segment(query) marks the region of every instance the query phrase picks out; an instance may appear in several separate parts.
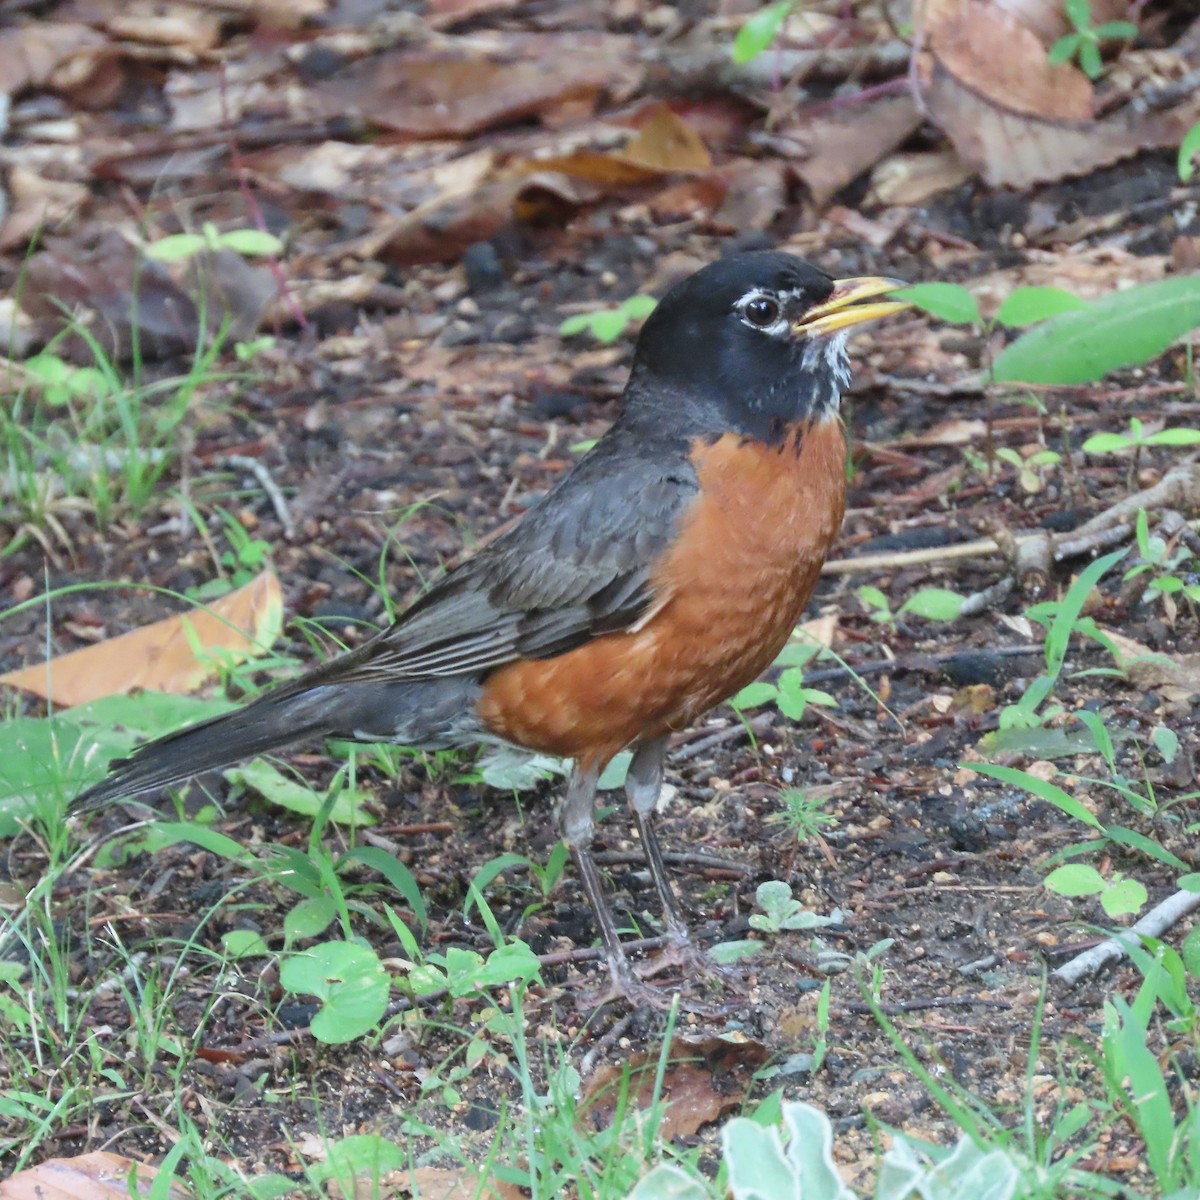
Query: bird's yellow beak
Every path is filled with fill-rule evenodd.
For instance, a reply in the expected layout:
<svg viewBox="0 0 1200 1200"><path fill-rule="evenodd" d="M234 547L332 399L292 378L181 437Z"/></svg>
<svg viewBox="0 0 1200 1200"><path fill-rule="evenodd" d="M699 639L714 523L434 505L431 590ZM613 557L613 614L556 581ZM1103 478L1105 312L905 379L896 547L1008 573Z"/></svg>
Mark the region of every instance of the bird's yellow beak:
<svg viewBox="0 0 1200 1200"><path fill-rule="evenodd" d="M908 286L904 281L883 277L857 277L835 280L833 293L827 301L811 308L793 326L793 331L808 336L828 334L902 311L911 306L908 302L895 300L866 303L861 302Z"/></svg>

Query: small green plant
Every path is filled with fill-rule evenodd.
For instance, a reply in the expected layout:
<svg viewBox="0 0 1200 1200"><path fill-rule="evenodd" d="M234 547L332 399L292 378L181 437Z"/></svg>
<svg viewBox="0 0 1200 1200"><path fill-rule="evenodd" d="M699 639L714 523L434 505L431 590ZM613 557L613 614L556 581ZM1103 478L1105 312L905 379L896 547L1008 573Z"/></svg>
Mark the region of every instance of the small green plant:
<svg viewBox="0 0 1200 1200"><path fill-rule="evenodd" d="M798 4L799 0L782 0L768 5L752 15L743 23L735 37L732 49L732 58L735 64L743 65L757 57L771 46L786 21Z"/></svg>
<svg viewBox="0 0 1200 1200"><path fill-rule="evenodd" d="M1017 471L1018 483L1022 491L1028 494L1037 494L1043 490L1047 481L1048 469L1059 465L1062 461L1062 454L1044 447L1025 457L1012 448L1003 447L996 450L996 458L1011 465Z"/></svg>
<svg viewBox="0 0 1200 1200"><path fill-rule="evenodd" d="M758 886L755 896L757 905L763 909L763 913L750 915L749 925L758 931L774 935L787 931L805 931L824 927L832 923L832 919L806 910L800 902L793 897L790 887L784 881L774 880L765 882Z"/></svg>
<svg viewBox="0 0 1200 1200"><path fill-rule="evenodd" d="M1196 122L1187 132L1181 142L1178 153L1177 165L1178 175L1181 182L1189 182L1195 174L1196 170L1195 160L1200 154L1200 122Z"/></svg>
<svg viewBox="0 0 1200 1200"><path fill-rule="evenodd" d="M1057 867L1046 876L1043 882L1047 889L1065 897L1077 897L1097 895L1104 912L1111 918L1130 915L1139 912L1146 903L1148 896L1147 890L1141 882L1116 871L1107 879L1089 864L1071 863Z"/></svg>
<svg viewBox="0 0 1200 1200"><path fill-rule="evenodd" d="M649 316L658 303L654 297L646 295L634 295L615 308L599 309L584 313L579 313L565 319L559 327L560 337L573 337L589 331L596 340L606 344L614 342L620 338L630 324Z"/></svg>
<svg viewBox="0 0 1200 1200"><path fill-rule="evenodd" d="M162 262L184 261L205 250L212 252L229 250L247 257L278 256L283 250L282 242L274 235L258 229L239 229L220 231L213 223L205 221L199 233L184 233L166 236L150 243L144 248L147 258Z"/></svg>
<svg viewBox="0 0 1200 1200"><path fill-rule="evenodd" d="M731 1119L721 1131L722 1171L732 1200L762 1200L789 1197L806 1200L856 1200L858 1194L843 1181L833 1156L834 1130L827 1114L805 1102L781 1102L777 1121L768 1121L758 1115ZM981 1196L991 1200L1024 1200L1041 1194L1024 1185L1020 1162L1004 1148L983 1148L964 1132L955 1146L948 1150L893 1131L891 1148L884 1154L874 1190L874 1200L959 1200L967 1196ZM661 1163L635 1187L628 1200L710 1200L716 1192L679 1165Z"/></svg>
<svg viewBox="0 0 1200 1200"><path fill-rule="evenodd" d="M1068 386L1096 382L1115 369L1140 365L1158 356L1179 337L1200 326L1200 275L1181 275L1112 292L1088 302L1058 288L1018 288L1005 299L992 322L985 321L972 294L958 285L941 282L916 285L894 294L907 301L949 323L974 325L987 334L997 325L1013 328L1032 327L1004 348L986 370L988 383Z"/></svg>
<svg viewBox="0 0 1200 1200"><path fill-rule="evenodd" d="M1141 454L1144 449L1159 447L1185 447L1200 444L1200 429L1181 427L1163 429L1148 434L1141 420L1134 416L1130 421L1129 432L1125 434L1106 432L1094 434L1083 443L1082 450L1089 454L1121 453L1129 450L1133 451L1129 472L1129 482L1132 487L1141 463Z"/></svg>
<svg viewBox="0 0 1200 1200"><path fill-rule="evenodd" d="M1057 40L1049 49L1048 60L1053 65L1076 60L1081 70L1092 80L1098 79L1103 70L1101 42L1134 39L1138 33L1138 27L1131 22L1119 20L1105 22L1099 25L1092 25L1093 17L1089 0L1064 0L1064 10L1074 29Z"/></svg>
<svg viewBox="0 0 1200 1200"><path fill-rule="evenodd" d="M837 701L828 693L805 685L803 667L821 651L820 645L814 641L802 643L791 643L784 647L773 665L783 667L776 683L758 680L741 689L729 702L738 712L774 703L783 715L794 721L801 720L809 704L836 708Z"/></svg>
<svg viewBox="0 0 1200 1200"><path fill-rule="evenodd" d="M1045 670L1030 683L1017 703L1006 706L999 714L1000 731L1042 728L1062 711L1061 707L1041 708L1052 694L1066 661L1067 652L1072 636L1085 636L1114 652L1113 644L1091 617L1083 615L1083 609L1098 582L1125 554L1125 550L1118 550L1093 561L1079 574L1061 600L1044 602L1027 609L1026 617L1045 626L1047 631L1044 646ZM1008 740L998 736L984 742L987 749L1019 749L1020 739Z"/></svg>
<svg viewBox="0 0 1200 1200"><path fill-rule="evenodd" d="M1141 508L1135 521L1135 533L1140 561L1125 571L1123 578L1127 581L1148 574L1153 574L1147 581L1143 601L1156 596L1162 601L1166 617L1173 624L1177 613L1176 597L1181 597L1193 606L1200 605L1200 578L1196 571L1196 558L1189 546L1181 543L1172 549L1165 537L1150 533L1147 512Z"/></svg>
<svg viewBox="0 0 1200 1200"><path fill-rule="evenodd" d="M959 616L964 597L952 590L937 588L921 589L906 599L899 608L892 611L888 597L879 589L868 584L856 589L856 594L867 609L873 622L895 626L900 615L909 614L934 621L952 621Z"/></svg>
<svg viewBox="0 0 1200 1200"><path fill-rule="evenodd" d="M819 837L821 829L833 823L836 818L822 810L827 800L823 797L814 796L799 788L792 788L784 791L781 796L784 807L783 811L767 819L772 822L784 826L797 842L802 844Z"/></svg>

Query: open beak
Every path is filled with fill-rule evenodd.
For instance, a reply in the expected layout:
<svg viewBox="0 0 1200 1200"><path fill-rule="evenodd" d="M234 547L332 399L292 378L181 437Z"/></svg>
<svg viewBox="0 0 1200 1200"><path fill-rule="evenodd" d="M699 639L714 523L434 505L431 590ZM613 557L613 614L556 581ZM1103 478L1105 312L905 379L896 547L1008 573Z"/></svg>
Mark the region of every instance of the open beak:
<svg viewBox="0 0 1200 1200"><path fill-rule="evenodd" d="M835 281L833 293L827 301L807 310L801 319L793 325L793 331L808 336L826 335L899 312L911 306L908 302L893 300L862 302L907 286L904 281L883 277L855 277Z"/></svg>

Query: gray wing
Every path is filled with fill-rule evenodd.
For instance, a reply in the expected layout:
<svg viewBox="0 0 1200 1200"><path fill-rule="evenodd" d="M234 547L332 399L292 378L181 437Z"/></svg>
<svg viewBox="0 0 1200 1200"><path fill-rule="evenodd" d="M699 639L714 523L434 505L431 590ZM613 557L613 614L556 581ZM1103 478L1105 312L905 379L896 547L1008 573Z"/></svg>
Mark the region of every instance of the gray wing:
<svg viewBox="0 0 1200 1200"><path fill-rule="evenodd" d="M626 437L610 435L508 532L434 586L390 627L359 649L322 667L299 683L381 680L412 680L475 674L520 658L542 658L560 654L595 637L631 626L662 598L654 595L653 570L678 529L680 518L699 492L698 481L682 446L666 448L657 440L655 459L639 453Z"/></svg>

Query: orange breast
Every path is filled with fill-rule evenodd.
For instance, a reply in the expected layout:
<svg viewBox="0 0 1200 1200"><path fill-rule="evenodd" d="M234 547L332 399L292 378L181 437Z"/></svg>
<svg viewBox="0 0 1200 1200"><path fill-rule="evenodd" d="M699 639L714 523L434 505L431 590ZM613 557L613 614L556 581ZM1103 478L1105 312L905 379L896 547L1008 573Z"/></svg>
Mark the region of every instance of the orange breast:
<svg viewBox="0 0 1200 1200"><path fill-rule="evenodd" d="M629 744L682 727L759 675L775 658L800 616L843 519L845 492L845 440L840 422L833 418L796 431L779 446L726 435L713 444L697 443L692 454L700 482L700 495L684 518L677 540L654 574L659 605L637 629L604 636L550 660L522 660L500 668L487 678L478 710L488 729L501 738L541 752L602 762Z"/></svg>

